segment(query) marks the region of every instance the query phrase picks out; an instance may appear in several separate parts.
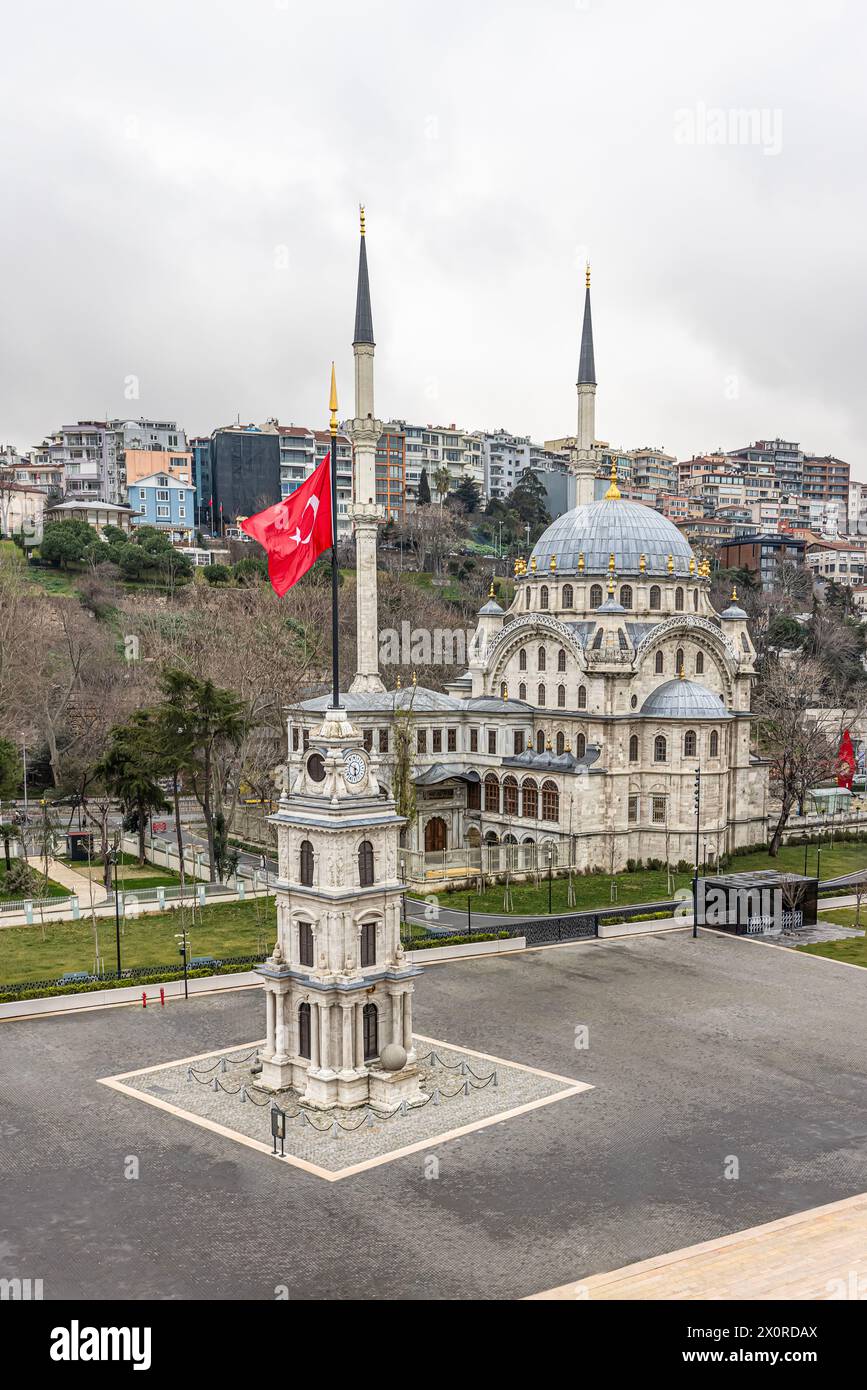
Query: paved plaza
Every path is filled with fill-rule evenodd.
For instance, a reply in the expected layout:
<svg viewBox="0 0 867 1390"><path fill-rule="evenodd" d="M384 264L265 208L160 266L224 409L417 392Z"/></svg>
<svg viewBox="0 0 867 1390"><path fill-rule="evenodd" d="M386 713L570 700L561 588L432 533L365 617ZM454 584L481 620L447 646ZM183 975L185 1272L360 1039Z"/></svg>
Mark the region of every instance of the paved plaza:
<svg viewBox="0 0 867 1390"><path fill-rule="evenodd" d="M331 1183L99 1082L103 1078L230 1048L261 1037L262 991L243 990L155 1009L119 1008L0 1024L0 1173L5 1201L0 1276L42 1278L46 1298L363 1299L515 1298L535 1294L856 1195L867 1189L867 971L769 946L709 933L678 933L534 950L516 956L433 964L417 984L416 1033L593 1087Z"/></svg>

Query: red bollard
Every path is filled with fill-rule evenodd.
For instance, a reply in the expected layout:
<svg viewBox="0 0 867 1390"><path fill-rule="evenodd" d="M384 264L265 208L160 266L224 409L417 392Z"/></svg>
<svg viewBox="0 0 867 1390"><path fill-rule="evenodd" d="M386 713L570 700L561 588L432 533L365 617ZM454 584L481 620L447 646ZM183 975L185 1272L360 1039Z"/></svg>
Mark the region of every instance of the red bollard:
<svg viewBox="0 0 867 1390"><path fill-rule="evenodd" d="M145 1008L147 1007L147 1001L146 992L142 991L142 1007Z"/></svg>
<svg viewBox="0 0 867 1390"><path fill-rule="evenodd" d="M164 987L160 987L160 999L161 1007L164 1007L165 1001L165 994Z"/></svg>

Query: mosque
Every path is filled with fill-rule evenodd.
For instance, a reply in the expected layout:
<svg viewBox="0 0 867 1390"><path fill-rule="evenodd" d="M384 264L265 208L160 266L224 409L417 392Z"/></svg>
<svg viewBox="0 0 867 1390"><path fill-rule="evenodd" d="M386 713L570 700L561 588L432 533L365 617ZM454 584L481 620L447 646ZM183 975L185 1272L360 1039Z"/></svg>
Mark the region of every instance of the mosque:
<svg viewBox="0 0 867 1390"><path fill-rule="evenodd" d="M342 702L386 795L394 779L398 724L409 746L416 812L400 833L405 879L416 883L477 865L520 872L567 866L617 872L631 860L694 861L696 847L695 774L701 768L700 857L710 865L735 848L764 842L768 793L766 763L751 753L751 696L756 654L737 598L720 614L711 606L709 566L697 560L683 534L660 513L621 497L614 474L604 500L592 500L601 456L595 442L596 373L588 269L577 379L577 438L570 457L578 505L549 525L526 561L515 562L515 597L506 610L491 596L480 610L466 671L440 691L416 685L387 691L378 667L375 473L375 450L381 427L374 410L374 338L365 236L362 224L354 338L355 418L348 426L355 450L356 496L352 509L357 548L358 671ZM289 772L301 766L332 697L322 696L303 701L289 717Z"/></svg>

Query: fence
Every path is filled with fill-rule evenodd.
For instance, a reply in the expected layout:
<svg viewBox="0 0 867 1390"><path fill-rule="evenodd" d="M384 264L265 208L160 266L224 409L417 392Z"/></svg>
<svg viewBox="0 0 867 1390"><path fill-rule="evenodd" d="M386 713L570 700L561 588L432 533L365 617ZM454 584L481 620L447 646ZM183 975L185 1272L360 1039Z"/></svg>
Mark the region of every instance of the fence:
<svg viewBox="0 0 867 1390"><path fill-rule="evenodd" d="M401 871L405 882L419 882L447 877L464 877L495 876L506 872L547 874L549 867L554 870L578 866L578 837L566 836L557 839L520 843L516 840L505 839L497 844L432 851L400 850Z"/></svg>

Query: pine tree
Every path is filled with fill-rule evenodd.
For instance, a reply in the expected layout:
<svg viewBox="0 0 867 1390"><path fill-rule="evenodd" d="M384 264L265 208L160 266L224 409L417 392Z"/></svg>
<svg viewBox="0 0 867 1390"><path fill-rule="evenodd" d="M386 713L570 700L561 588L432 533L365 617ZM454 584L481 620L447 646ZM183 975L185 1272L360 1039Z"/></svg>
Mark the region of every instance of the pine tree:
<svg viewBox="0 0 867 1390"><path fill-rule="evenodd" d="M427 470L423 468L420 475L418 488L417 505L422 506L430 505L431 501L431 493L427 474Z"/></svg>

